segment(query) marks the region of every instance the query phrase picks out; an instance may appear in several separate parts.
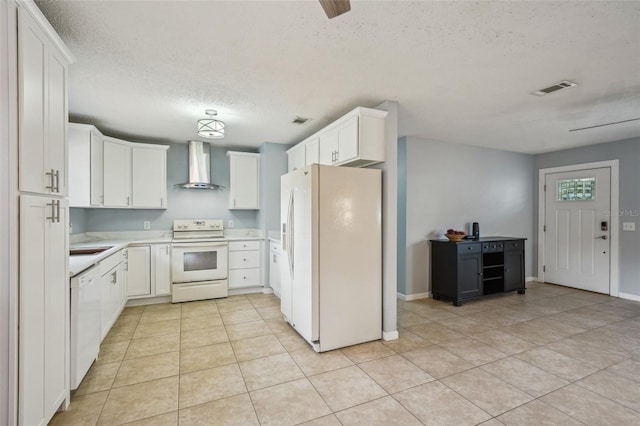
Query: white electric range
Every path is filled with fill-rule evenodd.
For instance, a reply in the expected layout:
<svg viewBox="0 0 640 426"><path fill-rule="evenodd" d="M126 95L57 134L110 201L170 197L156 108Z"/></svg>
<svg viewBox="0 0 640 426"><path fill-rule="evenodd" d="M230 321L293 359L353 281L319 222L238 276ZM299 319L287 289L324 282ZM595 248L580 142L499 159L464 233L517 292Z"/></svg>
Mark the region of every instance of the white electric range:
<svg viewBox="0 0 640 426"><path fill-rule="evenodd" d="M223 238L223 219L196 219L194 220L174 220L171 262L172 266L172 303L226 297L228 294L228 244Z"/></svg>

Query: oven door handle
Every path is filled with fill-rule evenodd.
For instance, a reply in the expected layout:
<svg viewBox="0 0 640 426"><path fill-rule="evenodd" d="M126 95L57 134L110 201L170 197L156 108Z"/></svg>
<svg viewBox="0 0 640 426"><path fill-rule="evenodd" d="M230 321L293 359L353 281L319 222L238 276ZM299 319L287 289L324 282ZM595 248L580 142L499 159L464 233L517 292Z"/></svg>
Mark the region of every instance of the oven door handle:
<svg viewBox="0 0 640 426"><path fill-rule="evenodd" d="M223 247L227 246L227 242L197 242L195 241L190 243L172 243L172 248L200 248L219 247Z"/></svg>

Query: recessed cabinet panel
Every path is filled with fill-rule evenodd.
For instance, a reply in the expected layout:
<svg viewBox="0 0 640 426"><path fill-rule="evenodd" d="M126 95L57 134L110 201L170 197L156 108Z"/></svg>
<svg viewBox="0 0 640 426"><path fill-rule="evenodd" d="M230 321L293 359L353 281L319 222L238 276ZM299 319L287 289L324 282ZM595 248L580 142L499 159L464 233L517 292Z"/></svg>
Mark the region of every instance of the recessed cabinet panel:
<svg viewBox="0 0 640 426"><path fill-rule="evenodd" d="M342 127L339 130L339 147L338 162L344 162L358 157L359 152L358 125L358 117L354 116Z"/></svg>
<svg viewBox="0 0 640 426"><path fill-rule="evenodd" d="M300 145L290 149L287 153L288 155L288 171L290 172L301 168L305 166L305 146Z"/></svg>
<svg viewBox="0 0 640 426"><path fill-rule="evenodd" d="M165 296L171 294L171 265L170 244L158 244L153 246L153 250L154 270L155 274L154 278L155 290L155 296Z"/></svg>
<svg viewBox="0 0 640 426"><path fill-rule="evenodd" d="M524 278L524 252L520 250L512 250L504 253L504 291L511 291L521 288Z"/></svg>
<svg viewBox="0 0 640 426"><path fill-rule="evenodd" d="M90 206L102 206L104 202L104 188L103 139L103 135L94 129L90 131L90 152L89 156L90 170ZM82 160L86 163L86 158Z"/></svg>
<svg viewBox="0 0 640 426"><path fill-rule="evenodd" d="M318 164L320 160L319 159L319 138L313 138L307 142L304 147L305 153L305 165Z"/></svg>
<svg viewBox="0 0 640 426"><path fill-rule="evenodd" d="M67 137L67 83L66 79L67 73L65 60L57 53L54 51L49 55L48 68L48 125L47 142L46 146L47 150L46 154L47 162L46 168L56 170L55 179L55 193L64 196L68 194L67 179L67 164L68 160Z"/></svg>
<svg viewBox="0 0 640 426"><path fill-rule="evenodd" d="M260 208L259 201L259 162L260 154L250 153L233 152L229 151L227 155L230 161L230 179L229 202L229 209L236 209L257 210Z"/></svg>
<svg viewBox="0 0 640 426"><path fill-rule="evenodd" d="M103 145L104 185L104 207L129 207L131 204L131 148L129 144L110 138L104 140Z"/></svg>
<svg viewBox="0 0 640 426"><path fill-rule="evenodd" d="M128 247L128 296L147 296L151 295L151 257L150 246Z"/></svg>
<svg viewBox="0 0 640 426"><path fill-rule="evenodd" d="M132 203L134 208L166 208L166 150L147 147L134 146L132 149Z"/></svg>
<svg viewBox="0 0 640 426"><path fill-rule="evenodd" d="M332 165L338 162L339 138L339 132L336 128L332 130L320 135L319 141L320 145L319 152L321 165Z"/></svg>
<svg viewBox="0 0 640 426"><path fill-rule="evenodd" d="M48 81L44 77L46 73L46 61L48 50L46 37L37 25L23 9L19 8L19 42L18 46L19 72L19 89L20 121L19 136L20 140L19 151L19 190L37 193L52 193L46 186L50 186L50 176L45 175L46 169L46 125L48 121L46 114L47 104L46 90Z"/></svg>
<svg viewBox="0 0 640 426"><path fill-rule="evenodd" d="M482 281L481 272L482 270L481 255L477 254L478 255L469 255L461 256L458 260L458 268L459 290L460 295L464 298L468 298L480 296L482 293Z"/></svg>

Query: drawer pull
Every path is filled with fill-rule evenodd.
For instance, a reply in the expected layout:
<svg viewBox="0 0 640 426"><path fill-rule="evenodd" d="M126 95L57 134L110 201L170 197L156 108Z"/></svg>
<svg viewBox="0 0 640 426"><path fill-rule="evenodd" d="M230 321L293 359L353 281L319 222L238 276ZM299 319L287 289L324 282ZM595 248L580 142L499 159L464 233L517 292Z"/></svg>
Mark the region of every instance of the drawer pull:
<svg viewBox="0 0 640 426"><path fill-rule="evenodd" d="M468 247L468 250L472 250L472 247Z"/></svg>

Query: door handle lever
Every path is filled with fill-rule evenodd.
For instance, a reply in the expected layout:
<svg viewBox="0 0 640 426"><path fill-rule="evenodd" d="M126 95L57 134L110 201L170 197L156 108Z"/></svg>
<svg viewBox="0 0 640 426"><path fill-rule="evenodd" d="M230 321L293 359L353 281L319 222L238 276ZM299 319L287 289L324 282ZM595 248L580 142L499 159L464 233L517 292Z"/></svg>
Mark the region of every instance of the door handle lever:
<svg viewBox="0 0 640 426"><path fill-rule="evenodd" d="M603 235L598 237L594 238L597 239L607 240L609 238L605 235Z"/></svg>

